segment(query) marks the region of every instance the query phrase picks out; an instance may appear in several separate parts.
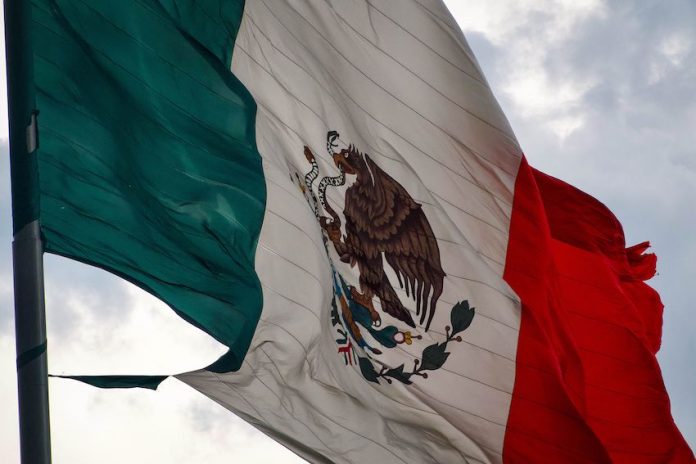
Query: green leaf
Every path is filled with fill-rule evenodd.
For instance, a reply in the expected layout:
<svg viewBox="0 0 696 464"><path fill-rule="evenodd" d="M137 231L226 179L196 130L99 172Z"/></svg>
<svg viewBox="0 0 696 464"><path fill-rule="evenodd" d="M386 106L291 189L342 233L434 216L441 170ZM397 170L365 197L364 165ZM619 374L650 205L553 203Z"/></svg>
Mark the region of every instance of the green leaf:
<svg viewBox="0 0 696 464"><path fill-rule="evenodd" d="M367 380L375 383L379 383L378 379L378 375L374 368L372 363L369 359L362 357L358 357L359 362L359 366L362 374Z"/></svg>
<svg viewBox="0 0 696 464"><path fill-rule="evenodd" d="M425 348L422 355L422 361L419 370L436 370L443 366L447 359L450 353L446 352L447 343L440 344L434 344Z"/></svg>
<svg viewBox="0 0 696 464"><path fill-rule="evenodd" d="M470 308L467 300L457 303L453 308L450 316L452 325L452 336L467 329L471 324L475 314L475 308Z"/></svg>
<svg viewBox="0 0 696 464"><path fill-rule="evenodd" d="M384 376L393 378L405 384L411 384L410 378L412 374L403 372L404 368L403 364L395 368L389 369L384 375Z"/></svg>
<svg viewBox="0 0 696 464"><path fill-rule="evenodd" d="M331 309L330 313L332 326L340 325L340 321L336 302L336 298L332 298L331 303Z"/></svg>

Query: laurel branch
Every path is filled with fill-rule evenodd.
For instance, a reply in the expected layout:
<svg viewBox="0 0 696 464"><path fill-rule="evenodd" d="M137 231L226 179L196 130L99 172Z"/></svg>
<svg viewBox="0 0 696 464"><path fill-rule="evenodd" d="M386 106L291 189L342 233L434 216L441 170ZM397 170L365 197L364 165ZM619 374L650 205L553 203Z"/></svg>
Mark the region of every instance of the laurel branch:
<svg viewBox="0 0 696 464"><path fill-rule="evenodd" d="M379 378L383 379L390 384L395 380L407 384L412 384L411 377L418 376L427 379L429 374L425 371L433 371L443 367L450 354L447 350L449 342L462 342L460 334L470 326L475 315L475 308L469 306L468 300L464 300L458 303L453 307L450 315L451 325L446 326L446 340L441 343L435 343L424 348L420 357L414 360L414 367L410 370L405 370L405 363L392 369L384 365L378 372L370 358L358 356L358 365L363 376L370 382L380 383Z"/></svg>

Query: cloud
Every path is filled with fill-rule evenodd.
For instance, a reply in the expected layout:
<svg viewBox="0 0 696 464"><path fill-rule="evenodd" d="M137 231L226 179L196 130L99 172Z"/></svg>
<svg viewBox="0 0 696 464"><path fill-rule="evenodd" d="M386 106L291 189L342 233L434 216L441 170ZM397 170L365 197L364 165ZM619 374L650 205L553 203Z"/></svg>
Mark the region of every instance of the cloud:
<svg viewBox="0 0 696 464"><path fill-rule="evenodd" d="M574 40L579 30L588 22L605 20L608 8L602 0L569 1L561 0L511 2L497 0L486 2L448 2L449 6L466 35L476 34L481 39L488 41L505 60L495 60L492 68L486 67L488 77L497 93L504 95L509 107L523 117L545 127L560 139L564 139L584 124L586 116L584 109L580 105L585 94L597 84L597 77L554 72L547 65L547 60ZM475 39L471 45L477 49Z"/></svg>
<svg viewBox="0 0 696 464"><path fill-rule="evenodd" d="M9 171L9 153L7 140L0 140L0 172L4 178L0 180L0 219L0 239L5 246L0 246L0 338L14 331L13 312L13 280L12 276L11 239L11 221L10 194ZM0 112L3 110L0 106Z"/></svg>
<svg viewBox="0 0 696 464"><path fill-rule="evenodd" d="M6 102L7 100L6 67L5 53L0 53L0 102ZM0 142L6 142L8 138L8 115L6 105L0 105ZM0 36L2 39L0 42L3 46L0 48L4 50L4 20L0 20Z"/></svg>
<svg viewBox="0 0 696 464"><path fill-rule="evenodd" d="M0 274L0 336L8 336L14 330L13 323L13 282L11 273L4 270Z"/></svg>
<svg viewBox="0 0 696 464"><path fill-rule="evenodd" d="M519 44L520 49L526 49L534 40L559 41L571 37L577 24L594 17L602 17L606 12L605 2L601 0L525 0L514 2L503 0L492 0L487 2L445 1L448 7L462 29L465 33L474 32L485 34L488 39L498 47L508 47L513 42ZM529 34L530 30L535 30L535 34ZM530 29L537 26L543 26L537 29Z"/></svg>
<svg viewBox="0 0 696 464"><path fill-rule="evenodd" d="M182 383L172 380L165 381L156 392L125 390L99 390L71 381L51 381L51 417L53 424L53 458L55 462L119 464L123 462L202 462L212 464L234 462L265 464L303 462L280 445L268 439L235 416ZM209 425L201 428L201 421Z"/></svg>
<svg viewBox="0 0 696 464"><path fill-rule="evenodd" d="M64 259L51 266L64 272L81 268L93 274L102 274L99 279L87 279L87 283L76 280L63 292L57 291L55 279L59 272L47 272L48 331L54 345L60 343L60 349L55 350L51 358L52 372L58 373L125 374L175 374L204 367L214 361L226 351L226 347L220 344L203 332L179 318L171 309L154 297L114 276ZM116 294L116 300L109 299ZM61 317L69 320L58 321Z"/></svg>

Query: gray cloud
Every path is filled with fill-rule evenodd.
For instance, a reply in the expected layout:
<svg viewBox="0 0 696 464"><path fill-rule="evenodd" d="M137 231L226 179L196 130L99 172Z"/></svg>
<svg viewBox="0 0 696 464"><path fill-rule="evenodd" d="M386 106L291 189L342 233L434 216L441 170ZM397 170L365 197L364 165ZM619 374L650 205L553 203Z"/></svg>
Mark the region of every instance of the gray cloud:
<svg viewBox="0 0 696 464"><path fill-rule="evenodd" d="M0 173L4 173L3 177L0 181L0 218L4 218L0 221L0 241L3 245L0 248L0 337L4 336L14 331L13 312L12 273L11 254L11 218L10 199L9 168L9 154L7 140L0 139Z"/></svg>
<svg viewBox="0 0 696 464"><path fill-rule="evenodd" d="M122 323L128 319L129 313L133 310L132 299L129 295L125 284L114 284L116 278L105 272L64 258L48 255L45 258L46 290L46 298L49 303L47 310L47 322L51 336L57 339L74 335L80 316L77 309L83 307L98 318L103 336L107 337L119 328Z"/></svg>

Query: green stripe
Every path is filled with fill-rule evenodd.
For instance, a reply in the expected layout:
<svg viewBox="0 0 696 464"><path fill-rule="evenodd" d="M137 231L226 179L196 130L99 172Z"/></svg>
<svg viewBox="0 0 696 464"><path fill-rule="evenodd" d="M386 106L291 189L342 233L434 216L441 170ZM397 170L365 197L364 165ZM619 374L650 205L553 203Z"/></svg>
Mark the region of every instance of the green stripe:
<svg viewBox="0 0 696 464"><path fill-rule="evenodd" d="M170 376L165 375L161 376L149 375L105 375L101 376L97 375L82 376L76 375L49 375L49 377L76 380L95 387L108 389L111 388L125 389L130 388L143 388L156 390L163 381Z"/></svg>
<svg viewBox="0 0 696 464"><path fill-rule="evenodd" d="M230 347L230 352L211 369L229 371L240 367L260 315L262 303L261 287L254 269L255 251L265 208L265 182L255 139L256 105L249 93L230 71L231 54L244 9L243 0L33 0L34 63L41 144L38 155L42 230L47 251L104 268L136 284L168 303L179 315Z"/></svg>

